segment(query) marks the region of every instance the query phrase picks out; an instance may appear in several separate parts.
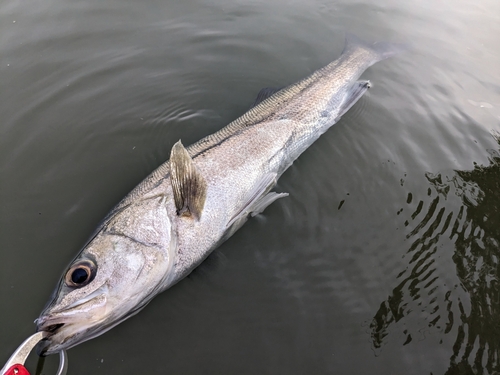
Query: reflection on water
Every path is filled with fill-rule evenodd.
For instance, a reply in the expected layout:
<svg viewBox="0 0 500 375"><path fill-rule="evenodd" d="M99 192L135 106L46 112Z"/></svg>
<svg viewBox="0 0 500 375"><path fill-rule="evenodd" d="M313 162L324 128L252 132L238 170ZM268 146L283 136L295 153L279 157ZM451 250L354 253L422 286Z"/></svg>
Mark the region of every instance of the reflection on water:
<svg viewBox="0 0 500 375"><path fill-rule="evenodd" d="M405 255L408 259L407 268L398 275L399 283L377 311L370 326L372 344L376 354L380 351L392 325L399 322L406 327L405 320L409 320L412 314L418 314L427 327L421 326L417 329L404 328L405 339L402 345L409 345L418 334L452 334L456 336L450 356L450 364L446 374L498 373L500 369L500 321L500 295L498 285L500 251L499 247L500 231L498 224L500 220L500 151L490 150L490 164L486 166L476 165L473 170L457 170L453 176L446 180L440 175L425 174L432 188L427 191L431 202L419 201L405 226L411 227L410 221L417 223L407 236L411 243ZM436 263L444 260L453 261L459 283L452 285L441 279ZM450 259L442 250L444 239L452 241L454 249ZM456 197L462 202L457 210L450 210L448 202ZM412 204L413 196L409 192L407 203ZM496 136L496 140L500 145L500 138Z"/></svg>

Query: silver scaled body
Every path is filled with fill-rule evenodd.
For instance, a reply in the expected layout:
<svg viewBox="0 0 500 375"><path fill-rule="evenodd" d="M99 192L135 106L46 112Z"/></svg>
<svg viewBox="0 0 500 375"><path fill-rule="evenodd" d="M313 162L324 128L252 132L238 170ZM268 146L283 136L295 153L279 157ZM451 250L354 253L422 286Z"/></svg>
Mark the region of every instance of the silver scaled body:
<svg viewBox="0 0 500 375"><path fill-rule="evenodd" d="M170 160L161 165L122 200L108 215L87 244L72 263L89 262L95 266L95 277L82 288L67 284L68 276L63 276L51 300L37 321L38 329L51 333L38 352L49 354L68 348L101 334L140 310L156 295L181 280L197 266L222 242L228 238L251 216L263 211L270 203L288 194L270 192L277 180L296 158L343 115L368 89L369 82L357 80L365 69L374 63L395 53L395 47L383 43L365 44L358 41L347 42L341 57L304 79L280 90L264 92L260 102L239 118L217 132L186 148L179 143ZM185 161L189 174L181 168L173 178L173 156ZM194 183L194 190L187 186L194 175L204 183ZM176 196L175 186L184 191L187 198L180 193ZM182 209L183 199L187 202Z"/></svg>

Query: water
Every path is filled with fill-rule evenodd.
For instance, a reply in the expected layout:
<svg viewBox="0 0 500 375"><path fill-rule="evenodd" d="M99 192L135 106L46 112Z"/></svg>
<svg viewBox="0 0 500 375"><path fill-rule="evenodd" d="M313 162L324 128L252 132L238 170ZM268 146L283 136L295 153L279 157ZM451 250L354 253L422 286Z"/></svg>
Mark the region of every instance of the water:
<svg viewBox="0 0 500 375"><path fill-rule="evenodd" d="M177 373L208 374L492 374L500 372L499 217L500 145L500 48L500 2L405 2L251 1L165 1L149 0L68 2L57 0L27 2L4 0L0 6L0 301L0 357L6 360L15 347L34 330L33 322L43 307L62 271L109 209L167 157L177 139L189 144L229 123L248 109L261 87L289 85L339 56L346 30L364 39L412 43L412 51L371 67L363 76L374 84L366 96L295 163L280 180L276 190L291 193L245 225L188 278L155 299L144 311L102 336L69 350L71 374ZM44 373L54 373L57 359L48 357Z"/></svg>

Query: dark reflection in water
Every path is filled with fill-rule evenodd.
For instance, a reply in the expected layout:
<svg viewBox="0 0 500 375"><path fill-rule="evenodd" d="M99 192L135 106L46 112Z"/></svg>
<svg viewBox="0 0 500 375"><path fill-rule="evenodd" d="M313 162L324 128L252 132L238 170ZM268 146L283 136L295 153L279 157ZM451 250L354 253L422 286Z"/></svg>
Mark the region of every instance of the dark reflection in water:
<svg viewBox="0 0 500 375"><path fill-rule="evenodd" d="M428 192L431 201L427 205L421 199L404 226L411 227L410 221L417 223L407 236L411 243L405 257L409 258L408 267L397 276L400 281L386 300L382 302L370 325L372 344L376 355L381 349L392 325L408 319L413 314L420 314L427 326L418 330L407 328L403 330L405 337L404 345L409 345L422 331L456 335L450 359L450 364L446 374L476 374L500 372L500 297L498 283L500 251L499 247L500 231L498 224L500 220L500 152L490 149L490 164L486 166L476 165L473 170L455 170L453 176L445 181L441 175L425 174L432 187ZM459 283L452 285L441 279L437 262L447 255L440 250L445 240L452 241L454 249L451 258L454 264ZM455 197L462 201L457 210L449 209L449 204ZM406 203L411 204L414 197L409 193ZM495 136L496 141L500 144L500 137Z"/></svg>

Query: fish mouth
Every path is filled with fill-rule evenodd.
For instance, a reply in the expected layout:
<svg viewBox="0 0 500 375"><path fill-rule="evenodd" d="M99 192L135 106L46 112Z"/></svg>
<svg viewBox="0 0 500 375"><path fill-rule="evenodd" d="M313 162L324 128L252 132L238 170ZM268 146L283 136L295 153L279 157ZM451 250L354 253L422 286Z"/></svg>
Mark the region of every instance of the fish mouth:
<svg viewBox="0 0 500 375"><path fill-rule="evenodd" d="M60 328L66 323L59 323L55 324L52 324L46 327L37 327L37 332L43 331L48 333L48 335L44 337L47 338L55 334L59 328Z"/></svg>
<svg viewBox="0 0 500 375"><path fill-rule="evenodd" d="M44 356L56 353L64 349L68 349L87 339L88 335L100 329L103 321L106 317L106 303L107 299L105 295L94 293L93 295L77 302L69 305L62 309L49 309L43 312L41 316L35 321L37 332L47 332L47 336L37 345L37 352L39 356Z"/></svg>
<svg viewBox="0 0 500 375"><path fill-rule="evenodd" d="M49 347L53 345L52 337L58 334L61 330L61 328L67 323L61 322L55 322L50 319L39 318L36 322L37 326L36 331L38 332L42 331L47 333L43 340L39 342L36 348L36 351L39 356L45 356L53 353L48 353Z"/></svg>
<svg viewBox="0 0 500 375"><path fill-rule="evenodd" d="M42 332L47 332L47 334L44 338L44 339L39 342L36 347L36 351L39 356L47 356L45 355L50 354L52 353L47 353L52 343L51 337L55 335L62 326L64 326L64 323L58 323L60 324L55 324L47 325L46 327L42 327L38 326L37 328L37 332L44 331Z"/></svg>
<svg viewBox="0 0 500 375"><path fill-rule="evenodd" d="M57 353L61 351L72 347L85 340L83 338L93 327L81 322L74 322L70 321L64 322L60 322L61 318L47 318L43 317L38 320L36 329L38 333L41 331L46 332L45 338L39 342L36 348L36 351L39 356L45 356Z"/></svg>
<svg viewBox="0 0 500 375"><path fill-rule="evenodd" d="M65 325L65 323L59 323L57 324L53 324L48 326L44 329L41 329L41 331L44 331L49 333L48 337L49 336L55 333L58 329Z"/></svg>
<svg viewBox="0 0 500 375"><path fill-rule="evenodd" d="M44 338L48 338L52 336L58 332L66 323L57 318L53 319L49 319L51 318L44 316L46 317L41 317L36 320L35 322L37 325L36 331L38 332L43 331L43 332L47 332L47 336Z"/></svg>

